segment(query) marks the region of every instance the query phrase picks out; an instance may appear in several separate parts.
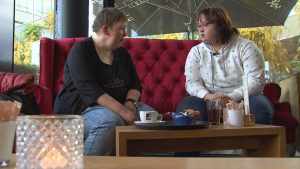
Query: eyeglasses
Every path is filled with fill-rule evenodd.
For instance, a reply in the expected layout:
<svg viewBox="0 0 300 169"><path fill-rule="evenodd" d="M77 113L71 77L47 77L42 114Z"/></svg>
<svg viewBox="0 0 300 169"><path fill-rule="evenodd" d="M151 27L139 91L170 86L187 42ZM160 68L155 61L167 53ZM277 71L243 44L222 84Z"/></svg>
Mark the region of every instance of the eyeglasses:
<svg viewBox="0 0 300 169"><path fill-rule="evenodd" d="M213 23L209 23L203 24L197 23L196 26L197 30L205 29L211 24Z"/></svg>

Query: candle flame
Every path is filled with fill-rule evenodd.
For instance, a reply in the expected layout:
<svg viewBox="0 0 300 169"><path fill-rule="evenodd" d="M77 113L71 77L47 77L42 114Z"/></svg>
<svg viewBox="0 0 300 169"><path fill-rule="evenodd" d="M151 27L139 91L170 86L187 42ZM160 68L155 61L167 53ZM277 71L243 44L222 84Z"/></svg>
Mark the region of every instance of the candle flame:
<svg viewBox="0 0 300 169"><path fill-rule="evenodd" d="M40 166L44 169L50 169L63 168L67 165L68 161L56 148L52 148L41 161Z"/></svg>

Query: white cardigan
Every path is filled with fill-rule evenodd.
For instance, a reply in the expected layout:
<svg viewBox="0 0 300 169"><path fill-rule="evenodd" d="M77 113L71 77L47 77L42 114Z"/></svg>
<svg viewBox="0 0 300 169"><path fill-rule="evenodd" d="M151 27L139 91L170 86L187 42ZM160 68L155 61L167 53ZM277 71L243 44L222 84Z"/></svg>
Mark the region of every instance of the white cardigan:
<svg viewBox="0 0 300 169"><path fill-rule="evenodd" d="M248 74L248 87L249 95L254 95L262 93L264 82L264 56L258 48L252 41L239 37L235 37L233 40L222 47L219 53L215 52L211 46L205 43L201 43L191 49L187 57L185 66L186 86L186 90L190 95L202 98L208 93L220 92L225 94L235 101L239 101L243 98L242 77L244 74Z"/></svg>

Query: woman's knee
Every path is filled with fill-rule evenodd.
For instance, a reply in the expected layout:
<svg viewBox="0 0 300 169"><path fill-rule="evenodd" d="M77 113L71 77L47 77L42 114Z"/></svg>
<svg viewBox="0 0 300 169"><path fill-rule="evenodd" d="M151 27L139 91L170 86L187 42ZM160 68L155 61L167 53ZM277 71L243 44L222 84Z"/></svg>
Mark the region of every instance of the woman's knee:
<svg viewBox="0 0 300 169"><path fill-rule="evenodd" d="M93 125L100 126L114 126L125 125L124 121L121 117L121 116L107 108L100 106L94 106L93 108L87 109L83 112L84 121L88 123L93 123Z"/></svg>
<svg viewBox="0 0 300 169"><path fill-rule="evenodd" d="M84 111L83 115L84 119L84 137L85 141L84 146L84 151L85 155L111 155L114 153L115 141L115 126L124 125L124 122L122 118L117 114L108 109L101 106L97 107L90 108Z"/></svg>
<svg viewBox="0 0 300 169"><path fill-rule="evenodd" d="M201 113L200 119L198 120L206 120L206 102L205 100L195 96L187 96L181 100L178 105L176 109L176 112L181 112L185 110L186 109L192 109Z"/></svg>
<svg viewBox="0 0 300 169"><path fill-rule="evenodd" d="M261 95L257 95L255 96L250 96L249 99L250 105L250 109L251 113L255 114L256 118L256 122L260 124L271 124L272 122L273 114L274 110L272 104L265 96Z"/></svg>
<svg viewBox="0 0 300 169"><path fill-rule="evenodd" d="M136 107L137 105L136 109L137 107L137 112L142 111L155 111L155 109L149 105L142 102L137 102L137 103Z"/></svg>
<svg viewBox="0 0 300 169"><path fill-rule="evenodd" d="M195 96L187 96L183 98L179 103L177 107L178 112L179 111L183 111L185 109L190 108L194 108L196 109L204 105L202 104L205 104L205 101L202 99Z"/></svg>

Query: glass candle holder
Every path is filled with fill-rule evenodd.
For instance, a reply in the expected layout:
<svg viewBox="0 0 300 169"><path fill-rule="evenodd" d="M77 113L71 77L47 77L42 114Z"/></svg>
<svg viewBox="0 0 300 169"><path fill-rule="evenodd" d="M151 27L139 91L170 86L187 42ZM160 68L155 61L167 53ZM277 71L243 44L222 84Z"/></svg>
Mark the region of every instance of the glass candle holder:
<svg viewBox="0 0 300 169"><path fill-rule="evenodd" d="M19 116L17 119L17 141L16 164L17 169L83 169L83 121L82 116L72 115L38 115L34 116Z"/></svg>

